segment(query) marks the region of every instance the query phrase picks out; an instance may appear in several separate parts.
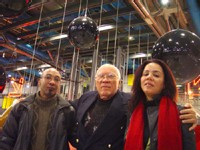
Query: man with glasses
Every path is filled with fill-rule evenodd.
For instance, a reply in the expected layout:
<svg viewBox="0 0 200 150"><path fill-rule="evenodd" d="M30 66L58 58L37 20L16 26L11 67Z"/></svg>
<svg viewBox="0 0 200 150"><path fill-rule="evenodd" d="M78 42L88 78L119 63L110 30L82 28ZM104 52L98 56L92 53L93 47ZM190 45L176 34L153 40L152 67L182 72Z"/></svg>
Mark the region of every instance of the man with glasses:
<svg viewBox="0 0 200 150"><path fill-rule="evenodd" d="M93 91L83 94L78 100L72 101L72 103L76 109L77 113L76 114L76 120L77 118L76 126L77 130L76 135L76 146L77 150L105 150L109 149L116 150L123 150L125 133L130 115L128 109L127 105L128 101L131 97L131 95L117 90L119 89L121 76L119 70L114 66L110 64L103 64L97 71L95 78L96 87L97 91ZM183 113L185 113L188 115L181 115L182 118L185 119L186 123L193 123L192 129L196 126L197 121L196 117L195 112L192 107L188 109L185 109Z"/></svg>
<svg viewBox="0 0 200 150"><path fill-rule="evenodd" d="M7 150L15 149L16 150L69 150L68 140L72 140L72 129L74 125L75 110L69 103L58 95L61 81L61 75L55 68L51 68L44 71L38 84L39 86L39 92L26 98L21 102L15 105L8 117L6 122L3 128L3 132L0 138L0 149Z"/></svg>

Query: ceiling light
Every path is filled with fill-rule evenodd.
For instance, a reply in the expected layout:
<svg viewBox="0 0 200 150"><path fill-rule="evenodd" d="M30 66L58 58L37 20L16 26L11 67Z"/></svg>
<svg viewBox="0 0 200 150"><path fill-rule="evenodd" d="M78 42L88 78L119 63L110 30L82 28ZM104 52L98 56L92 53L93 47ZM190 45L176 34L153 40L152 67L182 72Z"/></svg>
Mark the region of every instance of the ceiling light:
<svg viewBox="0 0 200 150"><path fill-rule="evenodd" d="M113 25L101 25L99 26L98 27L99 31L102 31L112 29L116 27Z"/></svg>
<svg viewBox="0 0 200 150"><path fill-rule="evenodd" d="M68 34L62 34L60 35L59 35L49 38L49 41L58 40L58 39L67 38L68 36Z"/></svg>
<svg viewBox="0 0 200 150"><path fill-rule="evenodd" d="M134 40L134 37L133 36L129 36L129 40Z"/></svg>
<svg viewBox="0 0 200 150"><path fill-rule="evenodd" d="M29 48L31 48L33 47L29 44L27 44L25 45Z"/></svg>
<svg viewBox="0 0 200 150"><path fill-rule="evenodd" d="M138 53L136 54L130 55L130 58L134 58L132 59L138 58L151 57L151 54L149 52L148 54L144 53Z"/></svg>
<svg viewBox="0 0 200 150"><path fill-rule="evenodd" d="M28 69L28 67L20 67L16 69L15 70L15 71L24 70Z"/></svg>
<svg viewBox="0 0 200 150"><path fill-rule="evenodd" d="M38 68L47 68L52 66L48 64L47 64L43 64L37 67Z"/></svg>
<svg viewBox="0 0 200 150"><path fill-rule="evenodd" d="M175 86L178 88L184 87L182 86L184 85L179 85L179 84Z"/></svg>
<svg viewBox="0 0 200 150"><path fill-rule="evenodd" d="M161 4L163 5L167 5L169 2L169 0L161 0Z"/></svg>

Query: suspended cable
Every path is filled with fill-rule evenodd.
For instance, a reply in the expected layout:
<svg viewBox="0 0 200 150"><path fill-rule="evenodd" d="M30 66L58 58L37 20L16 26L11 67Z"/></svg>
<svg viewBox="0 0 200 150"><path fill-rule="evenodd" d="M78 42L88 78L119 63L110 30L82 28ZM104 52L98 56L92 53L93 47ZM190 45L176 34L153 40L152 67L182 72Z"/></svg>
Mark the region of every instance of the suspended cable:
<svg viewBox="0 0 200 150"><path fill-rule="evenodd" d="M140 38L141 30L139 26L139 30L138 37L139 35L138 40L138 52L140 53L141 50L139 49L141 48L140 45Z"/></svg>
<svg viewBox="0 0 200 150"><path fill-rule="evenodd" d="M64 22L65 20L66 8L67 4L67 0L65 0L64 11L62 21L62 23L60 35L62 35L63 31ZM60 58L60 47L61 49L62 38L59 39L58 51L56 63L56 70L58 66L59 56Z"/></svg>
<svg viewBox="0 0 200 150"><path fill-rule="evenodd" d="M148 60L149 48L149 34L148 32L147 39L147 60Z"/></svg>
<svg viewBox="0 0 200 150"><path fill-rule="evenodd" d="M106 61L108 64L108 55L109 43L110 36L110 32L108 32L108 39L107 37L108 41L107 39L107 44L106 57Z"/></svg>
<svg viewBox="0 0 200 150"><path fill-rule="evenodd" d="M86 5L85 16L87 16L88 6L88 0L86 1Z"/></svg>
<svg viewBox="0 0 200 150"><path fill-rule="evenodd" d="M82 1L83 0L80 0L79 10L78 17L80 16L81 9L82 5L81 7Z"/></svg>
<svg viewBox="0 0 200 150"><path fill-rule="evenodd" d="M128 75L128 67L129 59L130 47L130 43L131 29L131 13L129 13L129 23L128 36L128 40L127 51L127 55L126 68L126 75ZM128 76L127 78L127 84L128 82Z"/></svg>
<svg viewBox="0 0 200 150"><path fill-rule="evenodd" d="M101 24L102 17L103 5L103 0L101 0L101 5L100 12L99 25L98 26L102 25ZM96 51L95 55L96 53L95 59L96 57L96 62L97 60L99 52L100 38L97 43L97 47ZM95 68L95 72L97 67L98 66L95 66L94 70ZM94 63L96 64L98 63Z"/></svg>
<svg viewBox="0 0 200 150"><path fill-rule="evenodd" d="M138 52L139 54L141 50L140 49L140 34L141 30L139 26L138 40ZM139 57L138 59L138 63L142 64L142 57L141 60ZM139 63L139 58L140 60L140 61Z"/></svg>
<svg viewBox="0 0 200 150"><path fill-rule="evenodd" d="M177 8L177 29L181 28L179 26L180 19L180 15L179 10L180 12L179 7L178 2L179 4L178 0L176 0Z"/></svg>
<svg viewBox="0 0 200 150"><path fill-rule="evenodd" d="M100 12L99 25L100 27L102 19L103 3L103 0L101 0L101 5ZM99 48L100 40L98 40L97 45L97 53L96 54L98 55Z"/></svg>
<svg viewBox="0 0 200 150"><path fill-rule="evenodd" d="M31 82L30 83L31 79L33 67L33 63L35 55L35 54L37 43L39 31L41 20L43 10L44 4L44 0L42 0L42 6L41 4L40 14L39 18L38 23L36 34L34 45L33 53L32 57L31 64L30 72L28 82L30 85L31 86L31 84L30 84Z"/></svg>
<svg viewBox="0 0 200 150"><path fill-rule="evenodd" d="M93 58L92 61L93 61L92 65L91 78L90 87L90 91L95 90L95 85L94 87L95 83L94 85L95 81L95 76L97 68L97 63L99 52L100 38L97 42L97 46L96 50L94 46ZM103 0L101 0L101 1L100 16L98 24L100 27L101 23L102 16L103 6Z"/></svg>
<svg viewBox="0 0 200 150"><path fill-rule="evenodd" d="M119 0L117 2L117 9L116 20L116 24L115 37L114 50L114 57L113 64L115 64L115 60L116 50L117 41L118 31L118 21L119 17L118 19L119 13Z"/></svg>

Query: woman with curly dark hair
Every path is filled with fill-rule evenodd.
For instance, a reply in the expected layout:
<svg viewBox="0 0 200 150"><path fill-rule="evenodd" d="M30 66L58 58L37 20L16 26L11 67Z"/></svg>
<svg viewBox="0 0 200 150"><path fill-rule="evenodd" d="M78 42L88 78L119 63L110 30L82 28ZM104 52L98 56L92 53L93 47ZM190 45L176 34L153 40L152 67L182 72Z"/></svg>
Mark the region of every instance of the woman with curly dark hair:
<svg viewBox="0 0 200 150"><path fill-rule="evenodd" d="M132 115L127 133L125 146L125 150L190 150L196 150L194 131L189 131L189 124L182 124L179 118L179 111L182 107L176 105L178 92L176 86L175 79L172 72L169 68L163 61L156 59L144 61L144 63L136 70L134 82L132 89L133 94L132 98L130 102L130 107L132 111Z"/></svg>

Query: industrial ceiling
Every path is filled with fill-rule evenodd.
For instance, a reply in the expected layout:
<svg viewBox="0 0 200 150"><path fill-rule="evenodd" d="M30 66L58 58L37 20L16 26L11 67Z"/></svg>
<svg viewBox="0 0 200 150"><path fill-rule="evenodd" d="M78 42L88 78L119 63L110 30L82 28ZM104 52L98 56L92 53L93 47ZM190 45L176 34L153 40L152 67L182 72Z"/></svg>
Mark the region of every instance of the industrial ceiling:
<svg viewBox="0 0 200 150"><path fill-rule="evenodd" d="M98 59L105 62L113 63L117 56L117 52L120 48L129 60L131 60L135 54L141 53L150 54L155 41L164 34L174 29L180 28L194 32L199 35L199 30L195 25L194 15L192 15L192 7L187 4L192 2L194 0L171 0L167 6L162 6L159 0L32 0L32 1L28 9L18 16L13 18L5 17L0 18L0 63L5 69L7 74L14 75L18 77L22 76L29 77L30 73L38 76L41 67L41 65L48 64L59 69L66 73L66 78L68 78L70 71L73 67L73 60L74 52L79 51L78 57L79 63L83 72L83 76L90 76L91 74L92 62L94 51L98 49ZM61 34L67 34L67 28L72 20L85 14L96 22L98 26L111 25L113 28L106 30L100 31L98 40L95 46L87 49L77 49L72 45L70 43L68 37L63 38L59 38ZM26 67L29 69L20 70L19 67ZM128 66L132 64L128 61Z"/></svg>

